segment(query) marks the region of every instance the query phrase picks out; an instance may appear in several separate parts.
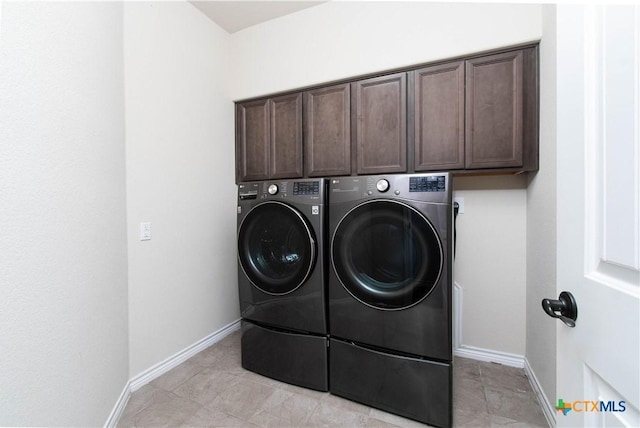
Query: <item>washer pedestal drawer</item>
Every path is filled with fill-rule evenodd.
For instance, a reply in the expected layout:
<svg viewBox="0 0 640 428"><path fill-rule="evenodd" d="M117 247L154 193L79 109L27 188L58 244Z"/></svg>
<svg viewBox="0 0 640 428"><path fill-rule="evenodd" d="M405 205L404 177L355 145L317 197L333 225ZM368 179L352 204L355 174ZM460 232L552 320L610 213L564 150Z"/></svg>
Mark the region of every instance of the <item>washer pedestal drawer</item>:
<svg viewBox="0 0 640 428"><path fill-rule="evenodd" d="M242 325L241 350L242 367L261 375L292 384L321 391L328 391L328 346L326 337L295 333L268 328L243 320Z"/></svg>
<svg viewBox="0 0 640 428"><path fill-rule="evenodd" d="M417 420L433 426L448 427L452 424L452 364L412 358L374 350L331 338L330 343L330 393L337 395L386 411Z"/></svg>

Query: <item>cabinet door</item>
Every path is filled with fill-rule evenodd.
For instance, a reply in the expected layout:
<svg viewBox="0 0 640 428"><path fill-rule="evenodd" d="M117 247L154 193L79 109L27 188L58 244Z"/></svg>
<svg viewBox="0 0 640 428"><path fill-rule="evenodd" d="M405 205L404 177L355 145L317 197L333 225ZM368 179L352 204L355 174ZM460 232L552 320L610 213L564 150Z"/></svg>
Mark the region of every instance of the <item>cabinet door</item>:
<svg viewBox="0 0 640 428"><path fill-rule="evenodd" d="M523 51L514 51L468 60L466 64L466 148L465 159L467 168L485 168L518 167L523 165Z"/></svg>
<svg viewBox="0 0 640 428"><path fill-rule="evenodd" d="M459 169L464 168L464 99L465 95L464 84L464 60L456 62L428 67L412 72L413 83L414 131L414 159L416 171L441 170Z"/></svg>
<svg viewBox="0 0 640 428"><path fill-rule="evenodd" d="M352 92L354 96L353 114L355 123L355 133L357 168L357 174L364 174L406 172L406 131L407 127L406 116L406 72L369 79L352 83Z"/></svg>
<svg viewBox="0 0 640 428"><path fill-rule="evenodd" d="M310 177L348 175L351 173L351 157L350 90L350 84L342 84L308 91L304 93L305 165L306 175Z"/></svg>
<svg viewBox="0 0 640 428"><path fill-rule="evenodd" d="M298 93L269 99L270 151L270 171L269 178L293 178L302 177L302 93Z"/></svg>
<svg viewBox="0 0 640 428"><path fill-rule="evenodd" d="M238 181L264 180L268 178L269 174L269 131L268 108L268 100L265 99L238 104L236 107L236 173Z"/></svg>

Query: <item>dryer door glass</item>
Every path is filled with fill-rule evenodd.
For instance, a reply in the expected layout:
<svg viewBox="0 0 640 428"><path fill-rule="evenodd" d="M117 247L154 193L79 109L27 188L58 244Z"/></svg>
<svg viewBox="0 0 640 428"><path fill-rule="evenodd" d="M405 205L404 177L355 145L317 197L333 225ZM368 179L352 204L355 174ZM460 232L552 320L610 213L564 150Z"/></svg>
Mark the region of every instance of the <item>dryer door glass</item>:
<svg viewBox="0 0 640 428"><path fill-rule="evenodd" d="M443 253L439 237L430 222L414 208L399 202L378 200L362 204L350 211L341 221L337 227L332 240L332 257L335 273L345 289L357 299L366 304L377 308L390 310L406 308L419 302L431 292L437 283L443 267Z"/></svg>
<svg viewBox="0 0 640 428"><path fill-rule="evenodd" d="M247 214L240 226L238 240L238 251L240 263L246 275L256 287L267 293L279 295L291 292L303 284L311 272L316 258L316 245L315 238L311 229L301 214L293 208L280 202L267 202L257 206Z"/></svg>

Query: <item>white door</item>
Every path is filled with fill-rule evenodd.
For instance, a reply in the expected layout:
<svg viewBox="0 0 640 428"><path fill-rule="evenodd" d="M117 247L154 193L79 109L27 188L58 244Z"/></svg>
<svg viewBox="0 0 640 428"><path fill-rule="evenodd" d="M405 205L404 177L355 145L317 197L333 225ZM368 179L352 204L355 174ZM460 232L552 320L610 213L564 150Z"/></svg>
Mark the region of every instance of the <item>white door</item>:
<svg viewBox="0 0 640 428"><path fill-rule="evenodd" d="M558 320L557 331L557 375L556 420L558 426L640 426L640 332L640 242L640 152L639 148L640 120L640 26L639 5L613 6L582 6L565 4L557 6L557 203L558 251L557 292L568 291L575 297L578 308L577 324L571 329Z"/></svg>

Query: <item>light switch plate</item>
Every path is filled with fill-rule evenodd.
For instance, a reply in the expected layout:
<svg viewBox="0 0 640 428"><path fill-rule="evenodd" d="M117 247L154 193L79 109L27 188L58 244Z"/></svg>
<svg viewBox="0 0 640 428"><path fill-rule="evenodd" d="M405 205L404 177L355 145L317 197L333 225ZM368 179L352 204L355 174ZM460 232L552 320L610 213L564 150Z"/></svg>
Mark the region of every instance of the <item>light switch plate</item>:
<svg viewBox="0 0 640 428"><path fill-rule="evenodd" d="M151 240L151 223L149 222L144 222L140 223L140 240L143 241L147 240Z"/></svg>

